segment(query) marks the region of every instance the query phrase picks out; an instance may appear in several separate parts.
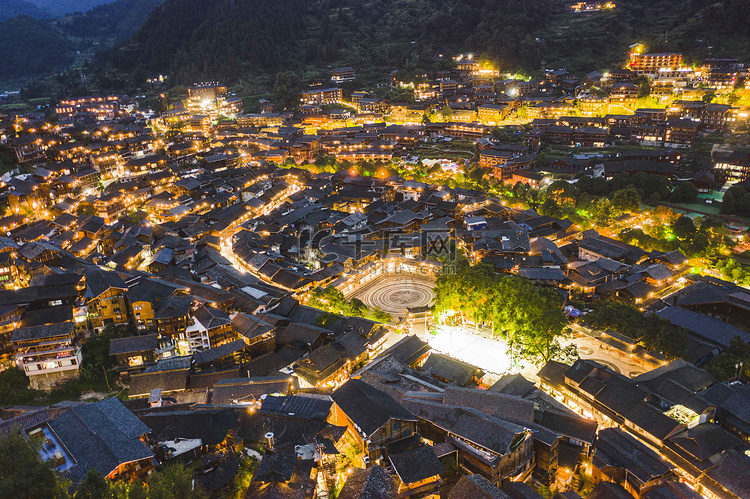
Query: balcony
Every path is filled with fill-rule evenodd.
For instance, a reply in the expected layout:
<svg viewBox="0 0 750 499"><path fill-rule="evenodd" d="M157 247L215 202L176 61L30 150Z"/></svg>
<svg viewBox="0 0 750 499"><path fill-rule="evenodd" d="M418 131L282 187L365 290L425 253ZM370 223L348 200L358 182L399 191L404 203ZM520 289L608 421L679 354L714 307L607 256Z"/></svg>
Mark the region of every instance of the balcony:
<svg viewBox="0 0 750 499"><path fill-rule="evenodd" d="M25 372L26 376L30 376L75 370L79 370L82 359L82 355L80 347L75 347L72 349L70 347L38 352L20 353L16 355L16 363L19 368Z"/></svg>

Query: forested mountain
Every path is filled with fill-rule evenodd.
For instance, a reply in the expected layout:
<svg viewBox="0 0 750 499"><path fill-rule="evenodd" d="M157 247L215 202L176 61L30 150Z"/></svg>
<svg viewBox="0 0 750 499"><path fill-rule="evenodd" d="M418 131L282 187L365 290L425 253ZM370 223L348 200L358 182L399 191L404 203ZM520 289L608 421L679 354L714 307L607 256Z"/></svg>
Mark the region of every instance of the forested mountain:
<svg viewBox="0 0 750 499"><path fill-rule="evenodd" d="M421 66L431 62L437 53L452 54L460 50L478 50L498 58L508 67L537 65L540 56L532 34L544 26L552 15L552 0L167 0L160 8L155 10L133 38L132 43L108 54L108 59L114 67L124 71L140 66L152 71L170 71L179 82L212 77L233 80L252 72L271 72L276 70L314 68L342 62L375 76L377 71L407 66Z"/></svg>
<svg viewBox="0 0 750 499"><path fill-rule="evenodd" d="M5 77L14 76L24 76L48 73L67 66L72 63L74 56L74 48L72 43L63 35L51 27L48 21L33 18L26 16L20 16L0 23L0 75Z"/></svg>
<svg viewBox="0 0 750 499"><path fill-rule="evenodd" d="M390 70L403 69L407 77L450 65L452 54L474 51L506 71L538 72L542 67L564 67L578 73L611 68L623 63L631 43L644 41L650 51L680 50L689 62L709 56L731 56L746 60L750 57L750 0L618 0L613 11L582 14L572 13L565 8L566 0L121 0L96 7L84 14L72 14L49 22L17 17L0 24L0 76L32 75L69 66L76 51L100 54L87 71L109 89L122 82L142 81L144 75L169 74L176 84L216 78L231 83L242 81L254 87L267 89L277 72L291 70L307 80L326 78L332 66L351 65L357 69L361 82L385 81ZM46 6L58 0L33 0Z"/></svg>
<svg viewBox="0 0 750 499"><path fill-rule="evenodd" d="M291 69L309 78L325 76L328 66L352 65L364 79L383 80L389 70L400 68L416 74L445 63L449 56L464 51L475 51L506 70L538 71L545 62L547 67L565 66L574 71L603 69L623 63L631 43L644 41L651 50L682 50L690 61L713 55L732 55L740 57L750 56L750 0L619 0L614 11L579 15L566 10L562 0L168 0L153 12L129 42L103 55L99 64L126 73L138 68L152 73L170 73L177 84L207 79L221 79L231 82L246 78L270 77L275 71ZM440 52L446 56L441 63Z"/></svg>
<svg viewBox="0 0 750 499"><path fill-rule="evenodd" d="M0 3L0 21L22 15L43 19L54 17L50 11L43 9L32 3L26 0L3 0Z"/></svg>
<svg viewBox="0 0 750 499"><path fill-rule="evenodd" d="M115 0L27 0L31 3L42 9L53 13L57 15L63 15L76 12L83 13L88 11L100 5L112 3Z"/></svg>
<svg viewBox="0 0 750 499"><path fill-rule="evenodd" d="M5 80L36 75L45 75L69 67L80 54L91 55L101 48L111 46L120 41L129 38L141 25L155 7L161 4L162 0L119 0L93 8L85 13L70 14L61 18L52 20L35 18L37 16L19 16L0 22L0 78Z"/></svg>
<svg viewBox="0 0 750 499"><path fill-rule="evenodd" d="M126 39L135 33L155 8L161 4L164 0L119 0L112 3L108 3L94 8L84 14L70 14L54 23L67 34L74 37L112 39L119 41Z"/></svg>

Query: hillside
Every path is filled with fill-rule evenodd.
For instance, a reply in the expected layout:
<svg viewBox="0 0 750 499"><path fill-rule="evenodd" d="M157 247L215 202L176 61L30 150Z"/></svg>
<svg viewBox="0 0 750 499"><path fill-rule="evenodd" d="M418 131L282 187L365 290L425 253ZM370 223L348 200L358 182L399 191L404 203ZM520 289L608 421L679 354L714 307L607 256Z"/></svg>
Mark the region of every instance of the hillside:
<svg viewBox="0 0 750 499"><path fill-rule="evenodd" d="M583 14L568 12L560 0L168 0L153 12L129 42L101 56L99 66L127 73L137 68L151 73L169 73L177 84L207 79L221 79L229 82L248 81L267 85L276 71L292 69L308 79L325 78L331 66L350 65L357 68L362 80L384 81L389 71L397 67L415 75L450 63L447 56L465 51L477 52L507 71L538 72L542 64L583 72L613 67L623 63L631 43L644 41L651 50L683 50L688 60L700 60L708 55L750 57L750 1L738 0L619 0L615 11ZM434 57L441 52L447 55L441 60Z"/></svg>
<svg viewBox="0 0 750 499"><path fill-rule="evenodd" d="M283 69L313 72L340 63L355 66L369 78L381 79L392 69L401 67L416 68L432 65L436 53L451 54L461 50L473 50L487 52L502 60L507 67L535 67L541 55L529 34L549 21L552 10L552 0L199 0L167 0L160 8L155 10L135 35L131 43L107 54L106 61L119 70L126 71L138 66L156 72L171 72L177 81L184 82L208 78L218 78L234 81L249 74L266 74Z"/></svg>
<svg viewBox="0 0 750 499"><path fill-rule="evenodd" d="M45 10L61 16L66 14L78 12L82 13L100 5L112 3L115 0L27 0L42 10Z"/></svg>
<svg viewBox="0 0 750 499"><path fill-rule="evenodd" d="M169 74L176 85L217 78L253 92L268 92L278 71L292 70L308 81L328 78L332 66L351 65L357 69L360 83L386 81L391 70L403 69L402 77L409 78L452 65L450 56L467 51L476 52L502 70L532 74L544 68L563 67L579 73L616 67L624 62L630 44L643 41L651 51L682 50L688 62L698 62L707 56L750 59L750 0L619 0L614 11L579 14L566 10L564 0L119 0L50 21L20 17L0 22L0 79L39 75L69 67L73 60L79 65L99 53L87 71L102 88L130 90L126 83L143 81L144 75ZM44 7L54 0L33 0ZM26 0L7 0L8 5Z"/></svg>
<svg viewBox="0 0 750 499"><path fill-rule="evenodd" d="M61 18L52 20L39 19L34 16L19 16L0 22L0 79L4 81L46 75L69 67L74 61L92 57L96 51L130 37L144 21L155 7L161 4L162 0L117 0L116 2L98 6L85 13L70 14Z"/></svg>
<svg viewBox="0 0 750 499"><path fill-rule="evenodd" d="M69 65L73 60L73 45L67 38L51 28L49 22L26 16L21 16L0 23L0 74L6 77L13 76L19 77L47 73Z"/></svg>
<svg viewBox="0 0 750 499"><path fill-rule="evenodd" d="M3 0L0 4L0 21L23 15L43 19L51 18L53 15L50 11L43 9L32 3L26 0Z"/></svg>

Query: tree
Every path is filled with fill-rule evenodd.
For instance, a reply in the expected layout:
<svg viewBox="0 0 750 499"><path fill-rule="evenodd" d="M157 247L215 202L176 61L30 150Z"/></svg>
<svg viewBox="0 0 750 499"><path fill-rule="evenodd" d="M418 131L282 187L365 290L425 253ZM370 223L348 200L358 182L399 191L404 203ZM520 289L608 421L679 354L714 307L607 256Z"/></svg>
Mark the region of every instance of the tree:
<svg viewBox="0 0 750 499"><path fill-rule="evenodd" d="M437 280L434 312L438 321L453 315L458 317L464 326L468 318L476 324L491 322L494 334L506 337L513 358L522 358L535 363L542 363L552 359L568 361L578 356L575 348L563 348L559 343L559 338L567 334L566 320L562 309L560 297L552 290L535 286L531 281L515 276L499 277L491 266L482 263L472 266L464 260L460 260L455 274L441 275Z"/></svg>
<svg viewBox="0 0 750 499"><path fill-rule="evenodd" d="M181 463L165 465L161 470L153 474L148 485L148 495L149 499L202 499L206 497L205 493L197 487L193 488L193 482L192 473Z"/></svg>
<svg viewBox="0 0 750 499"><path fill-rule="evenodd" d="M640 208L641 198L637 191L632 185L624 189L614 192L612 199L612 207L616 210L622 212L631 212L636 211Z"/></svg>
<svg viewBox="0 0 750 499"><path fill-rule="evenodd" d="M681 240L691 240L697 231L692 219L685 215L681 215L675 222L673 225L673 231L676 237Z"/></svg>
<svg viewBox="0 0 750 499"><path fill-rule="evenodd" d="M641 335L639 342L645 347L649 349L658 351L671 358L676 358L682 356L687 346L687 333L682 329L655 315L651 315L644 318L640 329Z"/></svg>
<svg viewBox="0 0 750 499"><path fill-rule="evenodd" d="M552 199L562 209L571 209L575 206L579 193L578 189L572 184L564 180L555 181L547 187L546 192L548 199Z"/></svg>
<svg viewBox="0 0 750 499"><path fill-rule="evenodd" d="M281 109L293 109L297 105L299 98L299 94L303 86L303 82L297 74L291 71L288 71L277 74L273 90L276 99Z"/></svg>
<svg viewBox="0 0 750 499"><path fill-rule="evenodd" d="M692 203L698 198L698 190L692 182L688 181L681 181L671 194L669 201L681 203Z"/></svg>
<svg viewBox="0 0 750 499"><path fill-rule="evenodd" d="M250 457L241 457L239 464L239 471L232 483L234 491L232 497L235 499L244 499L252 478L259 464L258 460Z"/></svg>
<svg viewBox="0 0 750 499"><path fill-rule="evenodd" d="M725 193L722 199L722 204L720 210L721 214L733 214L737 212L738 199L740 202L745 195L745 192L739 192L733 188L729 188Z"/></svg>
<svg viewBox="0 0 750 499"><path fill-rule="evenodd" d="M644 98L649 96L651 92L651 82L649 77L645 75L640 75L635 78L635 83L638 87L638 91L637 98Z"/></svg>
<svg viewBox="0 0 750 499"><path fill-rule="evenodd" d="M110 496L111 491L109 482L96 470L92 468L88 472L85 478L79 486L75 494L74 499L102 499Z"/></svg>
<svg viewBox="0 0 750 499"><path fill-rule="evenodd" d="M590 211L591 217L595 220L599 222L605 222L612 218L612 206L610 200L606 198L597 200L593 203Z"/></svg>
<svg viewBox="0 0 750 499"><path fill-rule="evenodd" d="M736 374L738 370L738 363L743 362L742 375L746 378L750 378L750 344L746 343L738 336L731 340L729 348L725 350L714 358L707 367L707 370L721 380L727 380L733 378Z"/></svg>
<svg viewBox="0 0 750 499"><path fill-rule="evenodd" d="M67 483L54 471L51 462L43 461L35 446L36 442L30 441L21 434L20 430L13 429L9 432L0 434L0 497L19 499L61 499L67 497Z"/></svg>

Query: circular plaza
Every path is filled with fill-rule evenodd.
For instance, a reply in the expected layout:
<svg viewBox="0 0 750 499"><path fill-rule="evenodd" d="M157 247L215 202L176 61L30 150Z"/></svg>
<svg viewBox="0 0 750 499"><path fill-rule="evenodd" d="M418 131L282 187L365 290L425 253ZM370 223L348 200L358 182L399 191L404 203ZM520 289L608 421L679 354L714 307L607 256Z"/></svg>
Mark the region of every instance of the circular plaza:
<svg viewBox="0 0 750 499"><path fill-rule="evenodd" d="M405 313L405 309L430 305L435 297L434 290L435 280L427 276L404 274L386 274L363 285L352 293L348 298L356 298L364 302L367 306L380 309L394 316L403 317Z"/></svg>

